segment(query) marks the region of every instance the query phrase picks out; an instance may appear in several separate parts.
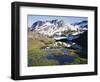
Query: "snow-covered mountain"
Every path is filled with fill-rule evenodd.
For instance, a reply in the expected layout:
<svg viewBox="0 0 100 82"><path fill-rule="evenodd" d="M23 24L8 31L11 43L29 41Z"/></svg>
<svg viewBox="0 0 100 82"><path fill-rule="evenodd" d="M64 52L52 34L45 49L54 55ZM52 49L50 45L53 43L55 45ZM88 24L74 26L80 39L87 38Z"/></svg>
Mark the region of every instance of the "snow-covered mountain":
<svg viewBox="0 0 100 82"><path fill-rule="evenodd" d="M70 31L79 32L80 31L80 27L77 23L77 25L73 25L69 23L65 23L63 20L59 20L55 19L57 20L45 21L37 21L34 23L33 24L30 29L32 31L38 32L38 33L50 36L57 35L62 35L62 33L68 33Z"/></svg>
<svg viewBox="0 0 100 82"><path fill-rule="evenodd" d="M88 21L87 20L83 20L83 21L72 24L75 25L77 25L81 28L79 29L87 30L88 28Z"/></svg>
<svg viewBox="0 0 100 82"><path fill-rule="evenodd" d="M44 35L51 37L52 37L57 40L62 39L67 37L68 38L72 38L70 39L76 38L74 37L80 34L81 34L87 30L88 23L87 20L82 21L77 23L72 24L68 23L66 23L62 20L56 20L58 19L54 20L50 20L42 21L37 21L34 23L33 24L30 29L30 31L37 32Z"/></svg>

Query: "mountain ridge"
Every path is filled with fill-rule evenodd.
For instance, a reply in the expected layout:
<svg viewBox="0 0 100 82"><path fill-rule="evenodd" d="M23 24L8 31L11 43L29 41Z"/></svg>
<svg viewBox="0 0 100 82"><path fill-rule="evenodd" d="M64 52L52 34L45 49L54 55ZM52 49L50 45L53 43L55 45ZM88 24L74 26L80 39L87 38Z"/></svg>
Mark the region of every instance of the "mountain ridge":
<svg viewBox="0 0 100 82"><path fill-rule="evenodd" d="M31 27L30 26L30 31L35 32L37 32L41 34L46 35L50 37L61 37L62 35L66 37L66 36L71 35L75 35L82 34L84 32L86 32L84 31L88 29L87 28L88 24L87 26L88 21L87 20L83 20L83 21L72 24L68 23L64 23L66 22L64 20L60 20L56 19L55 20L51 20L41 21L40 20L33 23Z"/></svg>

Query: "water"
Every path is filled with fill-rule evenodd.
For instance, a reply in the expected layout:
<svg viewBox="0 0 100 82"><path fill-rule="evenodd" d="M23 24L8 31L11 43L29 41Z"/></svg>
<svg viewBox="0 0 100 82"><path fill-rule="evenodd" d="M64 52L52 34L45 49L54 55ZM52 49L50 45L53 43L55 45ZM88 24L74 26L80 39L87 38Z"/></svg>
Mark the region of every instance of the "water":
<svg viewBox="0 0 100 82"><path fill-rule="evenodd" d="M58 61L60 65L64 65L65 62L69 62L73 61L78 57L74 56L64 56L66 55L60 56L56 56L50 55L46 57L49 59L58 60Z"/></svg>
<svg viewBox="0 0 100 82"><path fill-rule="evenodd" d="M71 41L80 37L80 35L73 35L69 34L68 36L58 36L54 37L55 40L59 40L64 39Z"/></svg>
<svg viewBox="0 0 100 82"><path fill-rule="evenodd" d="M48 49L44 50L48 53L47 59L52 60L57 60L59 63L59 65L64 65L66 61L67 62L71 62L75 60L78 56L77 54L73 56L68 55L70 54L69 49L68 51L65 47L65 49ZM55 52L60 51L62 53L59 55L55 55L51 53L57 53Z"/></svg>
<svg viewBox="0 0 100 82"><path fill-rule="evenodd" d="M71 46L68 50L67 48L59 49L60 48L56 49L52 50L54 49L48 49L44 50L48 53L47 59L52 60L57 60L59 63L59 65L64 65L66 61L67 62L71 62L75 60L75 59L79 57L79 54L75 54L72 56L69 55L71 54L70 50L75 50L82 51L83 50L81 46L75 43L73 45L72 39L73 41L73 37L70 37L66 39L70 39L66 41L68 42L65 42L71 45ZM57 53L55 56L56 51L57 52L60 51L61 53L61 55L57 55ZM54 53L54 54L53 55L53 53Z"/></svg>
<svg viewBox="0 0 100 82"><path fill-rule="evenodd" d="M70 36L67 36L67 40L73 41L71 40L75 39L79 38L80 35L75 35L77 36L72 35L68 35Z"/></svg>

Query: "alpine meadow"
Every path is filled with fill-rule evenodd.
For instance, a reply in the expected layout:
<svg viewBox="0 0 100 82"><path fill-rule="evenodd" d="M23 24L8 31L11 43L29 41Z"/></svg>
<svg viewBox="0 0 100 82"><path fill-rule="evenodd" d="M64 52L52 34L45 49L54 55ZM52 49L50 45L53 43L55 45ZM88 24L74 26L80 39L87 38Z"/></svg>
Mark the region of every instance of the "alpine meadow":
<svg viewBox="0 0 100 82"><path fill-rule="evenodd" d="M38 15L28 15L27 19L28 23L28 56L28 65L29 67L34 66L45 66L62 65L74 65L87 64L88 62L88 48L87 44L88 36L87 38L88 30L88 19L87 17L83 17L67 16L56 16Z"/></svg>

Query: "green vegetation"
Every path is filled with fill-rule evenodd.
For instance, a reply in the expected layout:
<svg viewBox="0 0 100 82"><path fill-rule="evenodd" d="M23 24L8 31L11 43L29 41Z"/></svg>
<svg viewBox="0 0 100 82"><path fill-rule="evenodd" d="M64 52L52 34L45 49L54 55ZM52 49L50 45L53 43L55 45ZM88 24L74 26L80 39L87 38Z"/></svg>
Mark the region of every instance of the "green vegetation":
<svg viewBox="0 0 100 82"><path fill-rule="evenodd" d="M41 49L41 48L46 47L54 42L54 40L44 36L37 33L29 33L28 42L28 66L41 66L45 65L43 66L50 65L54 65L58 64L58 61L56 60L49 60L45 57L49 54Z"/></svg>
<svg viewBox="0 0 100 82"><path fill-rule="evenodd" d="M33 49L35 50L29 51L28 58L28 66L40 66L51 65L55 65L59 63L55 60L49 60L45 58L47 55L47 53L42 51L43 50L37 49Z"/></svg>
<svg viewBox="0 0 100 82"><path fill-rule="evenodd" d="M68 55L71 56L78 56L77 54L80 52L77 50L72 49L68 49L61 46L62 47L57 47L57 48L52 45L55 44L56 41L53 39L49 37L42 35L38 33L28 32L28 66L40 66L55 65L59 65L59 61L57 60L51 59L47 59L48 53L49 52L45 51L45 49L49 49L49 47L51 51L52 50L51 54L54 56L64 56L62 55L66 56ZM88 61L84 58L77 57L74 61L70 62L65 62L64 64L68 65L77 64L86 64L87 62ZM66 50L66 53L68 50L68 53L66 54L63 53L63 49Z"/></svg>
<svg viewBox="0 0 100 82"><path fill-rule="evenodd" d="M74 56L78 54L80 52L77 50L69 49L69 54L70 56Z"/></svg>
<svg viewBox="0 0 100 82"><path fill-rule="evenodd" d="M46 36L42 35L38 33L33 32L35 33L30 32L28 35L28 48L30 49L35 48L39 48L39 49L44 46L47 46L55 42L55 40Z"/></svg>
<svg viewBox="0 0 100 82"><path fill-rule="evenodd" d="M73 61L69 62L65 62L65 64L69 65L82 64L87 64L87 60L79 57L77 58Z"/></svg>

